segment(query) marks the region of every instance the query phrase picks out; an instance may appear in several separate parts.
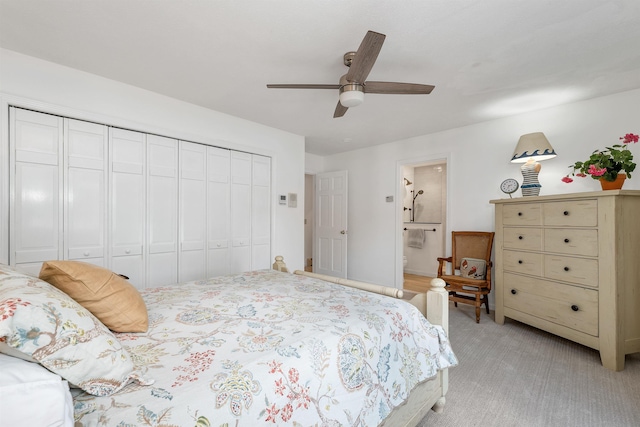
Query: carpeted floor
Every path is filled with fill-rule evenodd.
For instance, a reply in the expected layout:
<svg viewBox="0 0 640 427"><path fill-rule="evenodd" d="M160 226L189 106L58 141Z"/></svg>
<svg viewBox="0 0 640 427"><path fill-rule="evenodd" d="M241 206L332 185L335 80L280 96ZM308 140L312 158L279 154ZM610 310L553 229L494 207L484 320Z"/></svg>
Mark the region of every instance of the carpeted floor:
<svg viewBox="0 0 640 427"><path fill-rule="evenodd" d="M447 401L443 414L429 412L418 426L443 426L447 427L480 426L484 427L535 426L546 427L557 426L605 427L640 426L640 353L626 356L625 370L617 373L603 368L597 351L509 319L500 326L483 310L480 324L475 323L474 307L461 304L456 308L450 304L450 340L461 365L450 369Z"/></svg>

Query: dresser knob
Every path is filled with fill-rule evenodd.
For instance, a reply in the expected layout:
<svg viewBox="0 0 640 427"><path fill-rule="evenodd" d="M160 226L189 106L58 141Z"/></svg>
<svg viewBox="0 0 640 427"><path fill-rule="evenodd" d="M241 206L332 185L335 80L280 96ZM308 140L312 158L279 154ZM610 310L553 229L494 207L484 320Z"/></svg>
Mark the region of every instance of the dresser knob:
<svg viewBox="0 0 640 427"><path fill-rule="evenodd" d="M569 243L569 239L567 238L565 238L564 241L565 243Z"/></svg>
<svg viewBox="0 0 640 427"><path fill-rule="evenodd" d="M570 270L569 267L564 267L564 271L568 272Z"/></svg>
<svg viewBox="0 0 640 427"><path fill-rule="evenodd" d="M569 211L565 211L562 213L566 216L570 215L569 214Z"/></svg>
<svg viewBox="0 0 640 427"><path fill-rule="evenodd" d="M518 236L518 239L521 240L523 239L523 236Z"/></svg>
<svg viewBox="0 0 640 427"><path fill-rule="evenodd" d="M573 311L577 312L579 309L580 308L576 305L572 305L571 308Z"/></svg>
<svg viewBox="0 0 640 427"><path fill-rule="evenodd" d="M517 290L515 289L511 289L511 294L515 295L517 294Z"/></svg>
<svg viewBox="0 0 640 427"><path fill-rule="evenodd" d="M518 260L518 264L522 264L524 262L522 260Z"/></svg>
<svg viewBox="0 0 640 427"><path fill-rule="evenodd" d="M88 252L84 252L84 256L87 257L91 254Z"/></svg>
<svg viewBox="0 0 640 427"><path fill-rule="evenodd" d="M522 216L522 213L520 212L519 211L517 215L519 216Z"/></svg>

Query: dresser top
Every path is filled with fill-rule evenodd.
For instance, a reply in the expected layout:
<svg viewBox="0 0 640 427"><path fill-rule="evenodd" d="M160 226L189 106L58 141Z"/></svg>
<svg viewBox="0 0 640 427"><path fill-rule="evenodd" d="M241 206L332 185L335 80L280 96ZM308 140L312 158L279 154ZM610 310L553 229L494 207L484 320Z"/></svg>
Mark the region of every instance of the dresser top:
<svg viewBox="0 0 640 427"><path fill-rule="evenodd" d="M521 197L498 199L490 200L490 203L495 204L522 203L526 203L556 200L576 200L590 198L595 198L617 196L623 196L640 197L640 190L608 190L604 191L583 192L540 196Z"/></svg>

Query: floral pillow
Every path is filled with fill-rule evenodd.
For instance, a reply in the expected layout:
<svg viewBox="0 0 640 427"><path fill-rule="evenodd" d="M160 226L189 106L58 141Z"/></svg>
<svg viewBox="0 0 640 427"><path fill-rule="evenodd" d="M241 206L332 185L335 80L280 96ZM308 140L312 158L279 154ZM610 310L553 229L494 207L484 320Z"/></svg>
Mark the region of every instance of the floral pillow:
<svg viewBox="0 0 640 427"><path fill-rule="evenodd" d="M486 263L484 260L471 258L462 258L461 262L460 271L462 277L474 279L484 280L486 275Z"/></svg>
<svg viewBox="0 0 640 427"><path fill-rule="evenodd" d="M140 376L134 369L133 363L128 353L111 332L99 320L83 307L64 293L44 281L19 273L5 266L0 266L0 340L14 349L31 357L42 365L88 393L97 396L108 396L119 390L132 381L147 385L151 383Z"/></svg>

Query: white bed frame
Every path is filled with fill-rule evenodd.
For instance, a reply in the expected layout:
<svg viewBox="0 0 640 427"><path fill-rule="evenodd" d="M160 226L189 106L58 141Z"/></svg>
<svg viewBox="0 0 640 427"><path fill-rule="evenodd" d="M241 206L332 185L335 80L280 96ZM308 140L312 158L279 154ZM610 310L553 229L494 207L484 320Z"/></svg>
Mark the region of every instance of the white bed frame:
<svg viewBox="0 0 640 427"><path fill-rule="evenodd" d="M416 426L431 409L438 413L443 411L445 402L445 396L448 389L448 370L444 369L438 373L437 377L419 384L414 388L406 402L393 410L389 416L383 421L382 425L393 427L399 426ZM441 325L448 334L448 294L443 280L435 278L431 282L431 289L425 293L419 293L408 301L413 305L416 306L432 325ZM297 270L293 274L303 275L347 286L353 287L399 299L403 298L403 291L398 289L319 274ZM285 272L289 272L281 256L276 256L273 269Z"/></svg>

